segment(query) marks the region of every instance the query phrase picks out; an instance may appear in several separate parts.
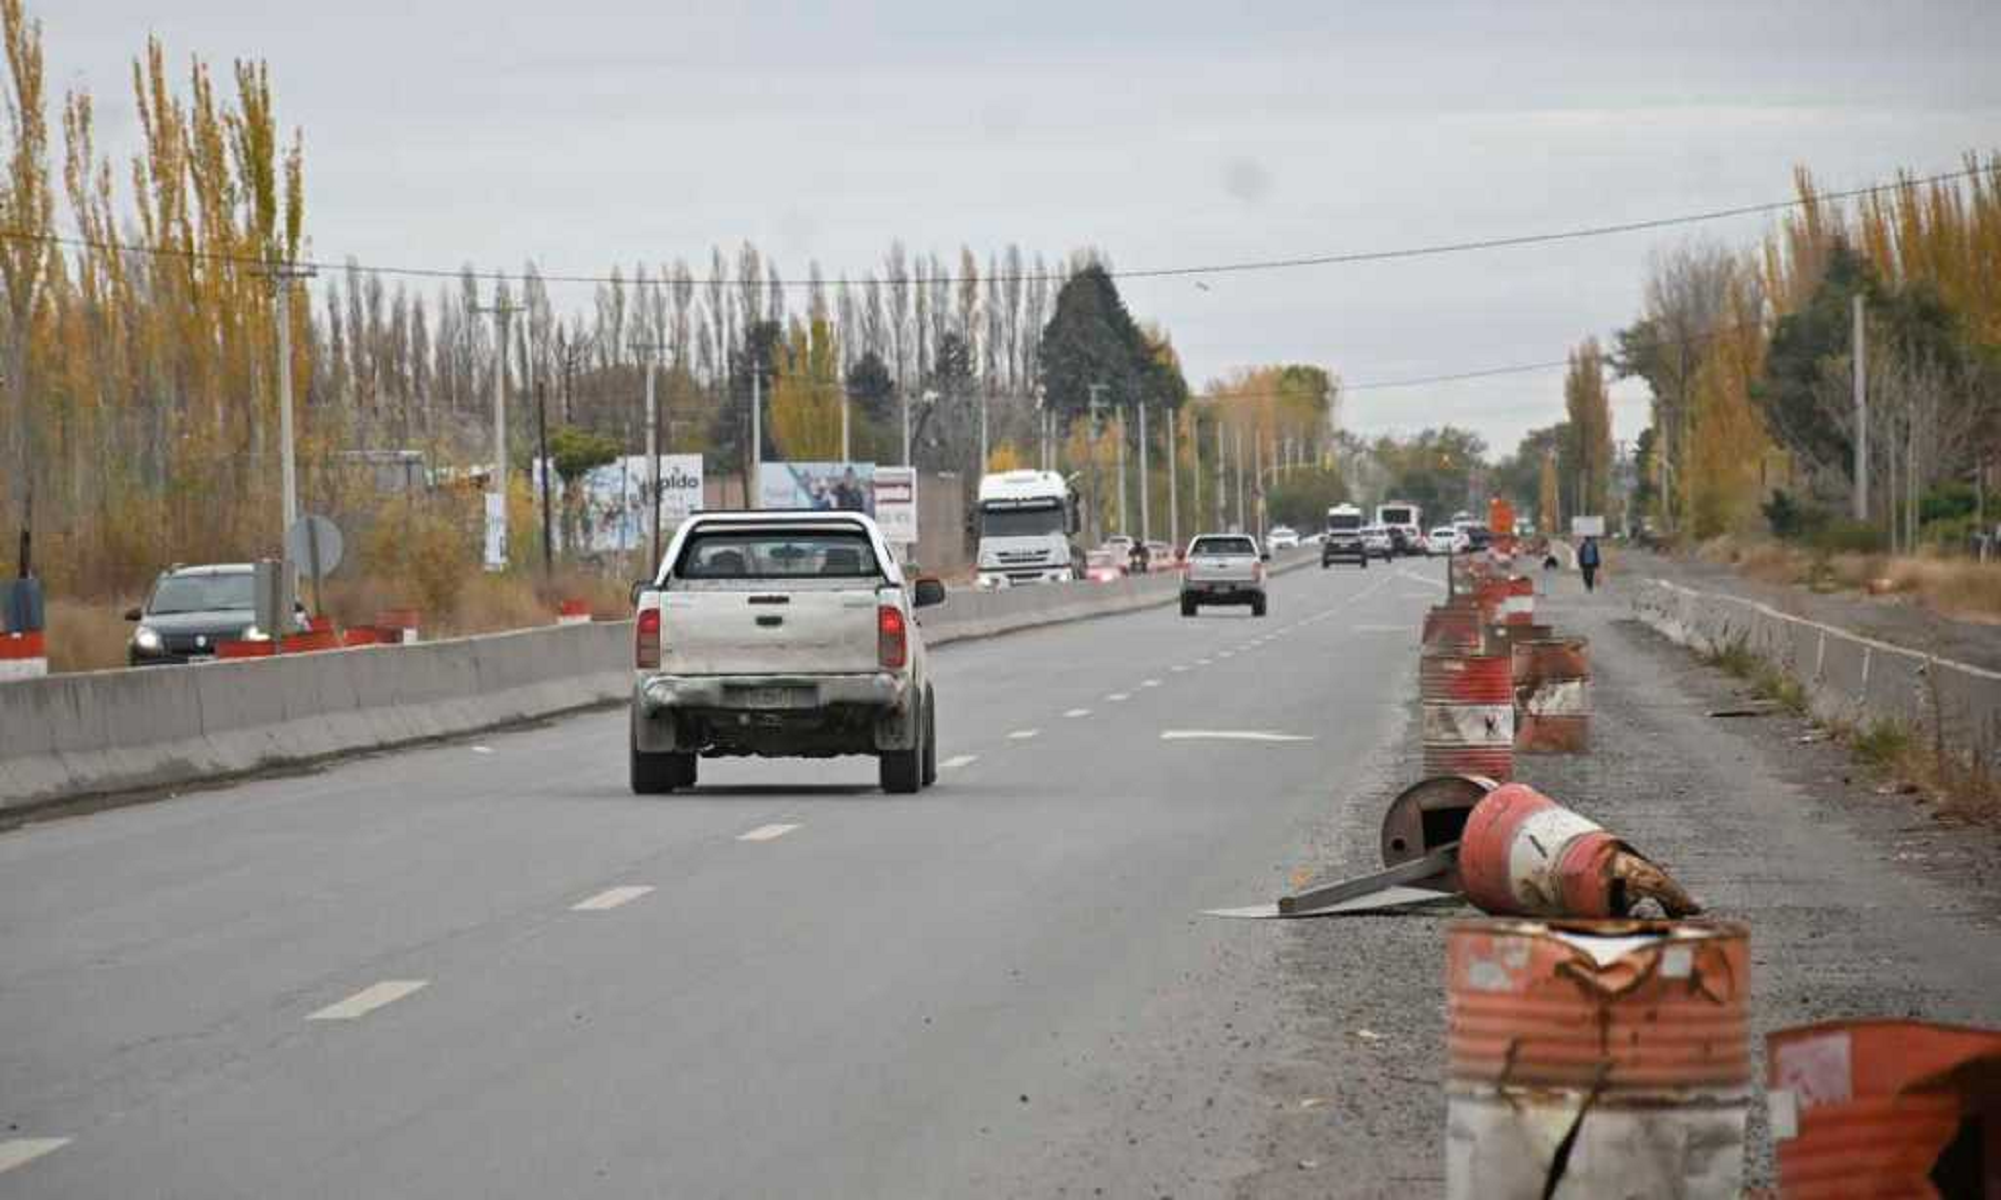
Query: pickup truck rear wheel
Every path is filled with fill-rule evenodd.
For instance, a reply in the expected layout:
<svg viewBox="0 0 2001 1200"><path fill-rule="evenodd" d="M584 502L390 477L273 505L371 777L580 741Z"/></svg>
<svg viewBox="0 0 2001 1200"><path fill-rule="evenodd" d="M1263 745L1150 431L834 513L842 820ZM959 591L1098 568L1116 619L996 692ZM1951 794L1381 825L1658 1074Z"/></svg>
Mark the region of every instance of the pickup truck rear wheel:
<svg viewBox="0 0 2001 1200"><path fill-rule="evenodd" d="M922 786L929 787L936 783L938 776L935 699L935 694L927 685L923 731L924 751L922 773Z"/></svg>
<svg viewBox="0 0 2001 1200"><path fill-rule="evenodd" d="M1252 613L1255 618L1262 618L1266 616L1267 610L1267 599L1262 594L1253 598L1252 603Z"/></svg>
<svg viewBox="0 0 2001 1200"><path fill-rule="evenodd" d="M892 794L913 794L919 791L924 782L924 761L928 714L921 713L917 722L918 732L915 745L909 749L882 751L879 757L879 784L884 792Z"/></svg>
<svg viewBox="0 0 2001 1200"><path fill-rule="evenodd" d="M695 785L697 774L697 760L694 754L662 753L650 753L641 751L635 746L630 749L630 786L633 793L643 795L667 794L679 788L687 788Z"/></svg>
<svg viewBox="0 0 2001 1200"><path fill-rule="evenodd" d="M1193 617L1197 615L1198 605L1194 599L1184 596L1180 602L1180 612L1182 617Z"/></svg>

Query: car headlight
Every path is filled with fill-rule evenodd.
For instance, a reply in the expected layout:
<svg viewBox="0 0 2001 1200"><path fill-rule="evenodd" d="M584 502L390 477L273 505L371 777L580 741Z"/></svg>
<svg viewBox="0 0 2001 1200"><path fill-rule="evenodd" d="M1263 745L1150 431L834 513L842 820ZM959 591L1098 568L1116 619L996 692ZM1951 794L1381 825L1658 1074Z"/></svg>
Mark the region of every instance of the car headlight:
<svg viewBox="0 0 2001 1200"><path fill-rule="evenodd" d="M159 633L150 627L142 625L136 629L133 640L135 647L142 651L150 653L158 653L163 647L163 642Z"/></svg>
<svg viewBox="0 0 2001 1200"><path fill-rule="evenodd" d="M241 635L241 640L248 642L258 642L267 641L271 638L257 626L253 624L245 628Z"/></svg>

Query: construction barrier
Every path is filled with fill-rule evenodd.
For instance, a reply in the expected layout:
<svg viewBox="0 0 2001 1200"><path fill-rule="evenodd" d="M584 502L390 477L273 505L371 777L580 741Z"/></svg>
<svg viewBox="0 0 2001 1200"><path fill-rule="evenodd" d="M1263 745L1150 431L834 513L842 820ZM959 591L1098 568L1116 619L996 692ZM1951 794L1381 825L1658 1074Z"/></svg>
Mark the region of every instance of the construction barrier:
<svg viewBox="0 0 2001 1200"><path fill-rule="evenodd" d="M1508 624L1531 624L1534 620L1535 583L1530 577L1514 576L1505 580L1506 586L1499 607L1501 622Z"/></svg>
<svg viewBox="0 0 2001 1200"><path fill-rule="evenodd" d="M1589 749L1590 682L1589 651L1587 639L1575 637L1511 641L1517 716L1515 751L1530 754L1583 754Z"/></svg>
<svg viewBox="0 0 2001 1200"><path fill-rule="evenodd" d="M1475 775L1501 781L1512 779L1514 728L1513 696L1510 657L1441 649L1420 655L1420 700L1422 712L1423 763L1426 775Z"/></svg>
<svg viewBox="0 0 2001 1200"><path fill-rule="evenodd" d="M41 677L48 673L48 664L44 608L40 581L32 578L0 581L0 682Z"/></svg>
<svg viewBox="0 0 2001 1200"><path fill-rule="evenodd" d="M1479 610L1469 602L1436 606L1428 610L1425 616L1422 630L1421 643L1424 650L1477 650L1481 644L1481 620Z"/></svg>
<svg viewBox="0 0 2001 1200"><path fill-rule="evenodd" d="M1618 1196L1671 1196L1691 1200L1737 1200L1743 1189L1743 1151L1751 1091L1749 934L1741 924L1710 922L1464 920L1447 932L1448 1049L1446 1195L1453 1200Z"/></svg>
<svg viewBox="0 0 2001 1200"><path fill-rule="evenodd" d="M1854 1197L2001 1197L2001 1032L1903 1020L1834 1021L1775 1032L1768 1039L1769 1112L1784 1200L1831 1200Z"/></svg>
<svg viewBox="0 0 2001 1200"><path fill-rule="evenodd" d="M592 619L588 602L580 599L566 599L559 602L557 624L564 625L588 623Z"/></svg>
<svg viewBox="0 0 2001 1200"><path fill-rule="evenodd" d="M378 614L375 624L384 644L413 644L419 642L419 611L413 608L392 608L383 610Z"/></svg>
<svg viewBox="0 0 2001 1200"><path fill-rule="evenodd" d="M1465 820L1459 848L1459 871L1467 897L1489 914L1592 918L1624 917L1641 899L1655 899L1671 917L1697 913L1700 906L1663 871L1597 823L1558 804L1526 784L1514 783L1496 788L1479 801Z"/></svg>

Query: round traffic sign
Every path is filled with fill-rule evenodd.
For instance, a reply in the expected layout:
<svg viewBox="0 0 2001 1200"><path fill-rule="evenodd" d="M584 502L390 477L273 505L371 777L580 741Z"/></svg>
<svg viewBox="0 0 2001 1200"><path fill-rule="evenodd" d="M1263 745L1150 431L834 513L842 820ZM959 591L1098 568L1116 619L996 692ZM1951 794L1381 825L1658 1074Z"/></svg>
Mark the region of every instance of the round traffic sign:
<svg viewBox="0 0 2001 1200"><path fill-rule="evenodd" d="M287 532L285 540L286 555L294 568L307 574L327 575L332 573L342 562L344 544L339 528L329 519L316 513L299 517Z"/></svg>

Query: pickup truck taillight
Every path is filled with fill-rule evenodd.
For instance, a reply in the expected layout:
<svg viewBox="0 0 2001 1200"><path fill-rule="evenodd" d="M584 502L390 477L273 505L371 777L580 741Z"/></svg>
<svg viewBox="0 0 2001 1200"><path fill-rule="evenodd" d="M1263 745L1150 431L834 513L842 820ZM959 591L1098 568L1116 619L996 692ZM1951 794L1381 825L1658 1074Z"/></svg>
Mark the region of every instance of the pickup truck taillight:
<svg viewBox="0 0 2001 1200"><path fill-rule="evenodd" d="M637 614L636 624L635 661L637 669L653 669L659 667L661 656L661 614L659 608L645 608Z"/></svg>
<svg viewBox="0 0 2001 1200"><path fill-rule="evenodd" d="M1254 579L1258 582L1263 583L1266 577L1266 568L1264 562L1260 561L1254 565Z"/></svg>
<svg viewBox="0 0 2001 1200"><path fill-rule="evenodd" d="M878 629L879 665L886 669L901 669L906 665L908 657L908 640L906 618L900 609L891 605L881 605L878 610Z"/></svg>

